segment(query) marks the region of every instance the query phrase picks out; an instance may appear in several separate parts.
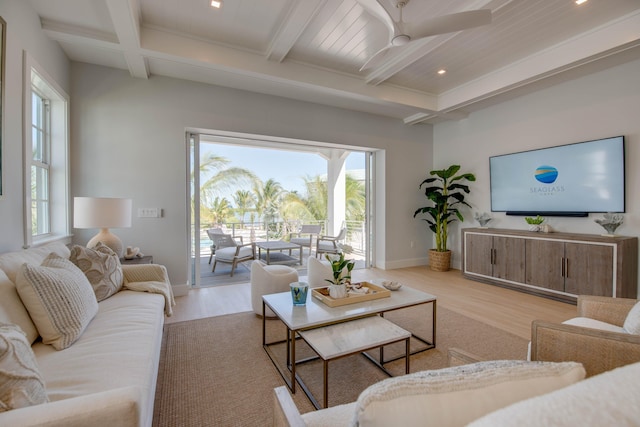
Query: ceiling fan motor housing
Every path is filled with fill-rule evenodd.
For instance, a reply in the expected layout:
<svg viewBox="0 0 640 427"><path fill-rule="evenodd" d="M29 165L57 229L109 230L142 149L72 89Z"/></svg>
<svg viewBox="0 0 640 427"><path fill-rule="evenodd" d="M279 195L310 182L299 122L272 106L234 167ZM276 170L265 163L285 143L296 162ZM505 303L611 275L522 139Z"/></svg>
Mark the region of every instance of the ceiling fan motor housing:
<svg viewBox="0 0 640 427"><path fill-rule="evenodd" d="M411 39L409 35L404 34L401 34L394 36L391 41L392 46L402 46L408 44Z"/></svg>

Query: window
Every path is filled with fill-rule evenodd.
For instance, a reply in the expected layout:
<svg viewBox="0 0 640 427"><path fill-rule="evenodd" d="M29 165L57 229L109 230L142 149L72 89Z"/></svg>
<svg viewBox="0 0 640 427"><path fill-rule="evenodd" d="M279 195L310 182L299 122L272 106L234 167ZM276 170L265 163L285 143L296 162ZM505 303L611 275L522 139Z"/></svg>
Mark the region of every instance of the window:
<svg viewBox="0 0 640 427"><path fill-rule="evenodd" d="M29 55L25 53L25 80L31 83L25 87L24 99L26 120L24 133L25 169L25 208L24 231L25 247L48 241L69 238L69 196L68 125L69 97Z"/></svg>
<svg viewBox="0 0 640 427"><path fill-rule="evenodd" d="M51 133L50 130L50 103L34 89L32 93L32 149L31 172L31 225L32 229L31 233L33 237L38 237L50 233L49 177L50 162L49 158Z"/></svg>

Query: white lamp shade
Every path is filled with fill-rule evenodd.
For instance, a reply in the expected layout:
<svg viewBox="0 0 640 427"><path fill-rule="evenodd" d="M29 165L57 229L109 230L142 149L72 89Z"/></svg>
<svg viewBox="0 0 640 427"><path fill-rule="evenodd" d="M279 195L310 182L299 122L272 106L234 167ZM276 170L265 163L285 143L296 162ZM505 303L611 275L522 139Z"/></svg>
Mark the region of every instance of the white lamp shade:
<svg viewBox="0 0 640 427"><path fill-rule="evenodd" d="M131 227L132 217L132 200L123 198L105 198L83 197L74 197L74 228L126 228Z"/></svg>

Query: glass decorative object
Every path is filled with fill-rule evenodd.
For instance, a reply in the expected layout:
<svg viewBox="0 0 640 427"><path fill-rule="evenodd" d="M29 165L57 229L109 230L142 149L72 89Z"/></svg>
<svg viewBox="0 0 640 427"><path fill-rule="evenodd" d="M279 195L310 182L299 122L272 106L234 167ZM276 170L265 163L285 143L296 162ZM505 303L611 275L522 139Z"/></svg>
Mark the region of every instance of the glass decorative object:
<svg viewBox="0 0 640 427"><path fill-rule="evenodd" d="M492 220L492 217L486 212L478 213L477 211L474 215L474 219L480 224L480 228L487 228L487 224Z"/></svg>
<svg viewBox="0 0 640 427"><path fill-rule="evenodd" d="M595 219L594 221L605 229L608 234L605 235L614 236L616 230L623 222L624 216L621 214L605 213L601 219Z"/></svg>

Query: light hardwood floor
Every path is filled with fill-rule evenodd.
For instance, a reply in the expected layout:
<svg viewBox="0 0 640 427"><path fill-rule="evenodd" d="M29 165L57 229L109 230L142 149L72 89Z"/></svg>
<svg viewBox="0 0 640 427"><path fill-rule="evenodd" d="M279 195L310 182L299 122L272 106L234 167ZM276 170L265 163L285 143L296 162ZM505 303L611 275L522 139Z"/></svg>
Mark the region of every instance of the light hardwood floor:
<svg viewBox="0 0 640 427"><path fill-rule="evenodd" d="M542 319L559 323L576 315L576 306L499 287L468 280L463 278L459 269L446 272L433 272L425 266L408 268L389 270L371 269L355 270L352 274L354 281L378 279L396 280L404 285L436 295L438 305L520 336L526 339L530 339L530 326L533 319ZM176 305L173 316L167 319L168 323L246 311L251 311L250 292L250 284L242 284L192 289L188 295L176 298Z"/></svg>

